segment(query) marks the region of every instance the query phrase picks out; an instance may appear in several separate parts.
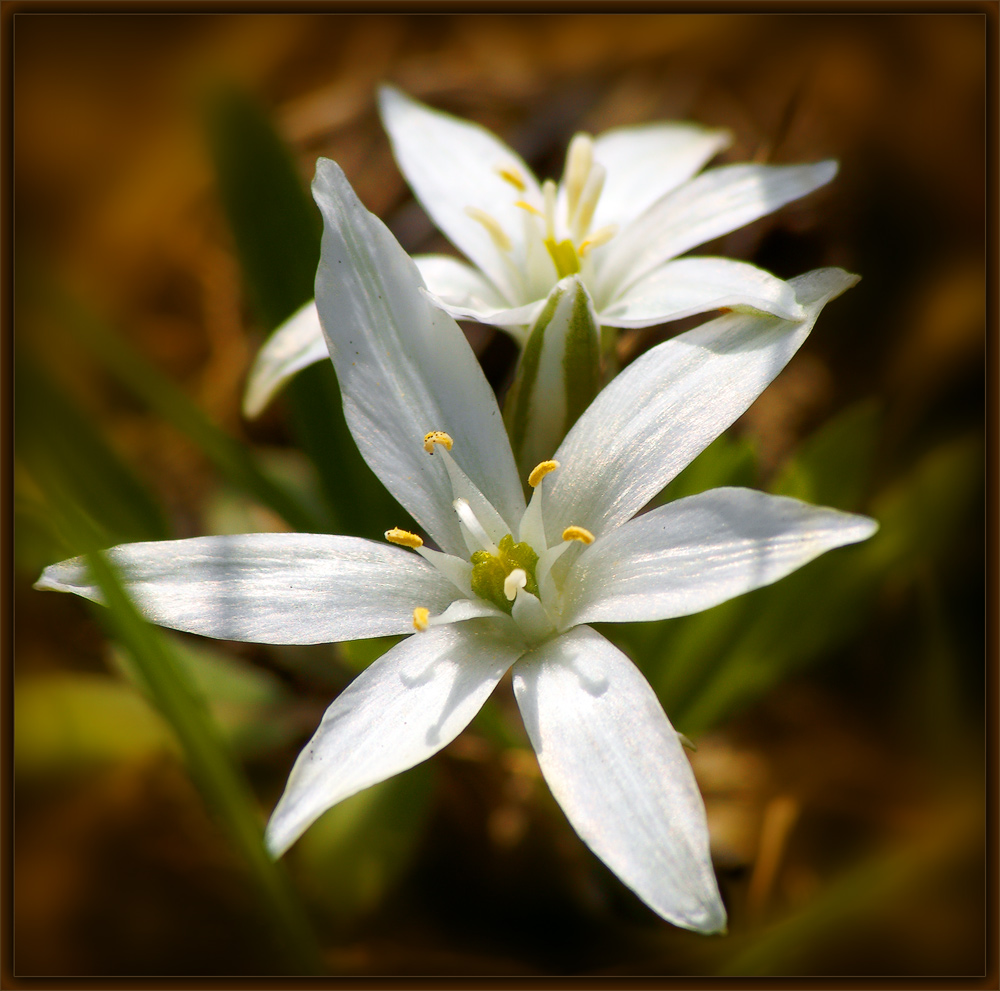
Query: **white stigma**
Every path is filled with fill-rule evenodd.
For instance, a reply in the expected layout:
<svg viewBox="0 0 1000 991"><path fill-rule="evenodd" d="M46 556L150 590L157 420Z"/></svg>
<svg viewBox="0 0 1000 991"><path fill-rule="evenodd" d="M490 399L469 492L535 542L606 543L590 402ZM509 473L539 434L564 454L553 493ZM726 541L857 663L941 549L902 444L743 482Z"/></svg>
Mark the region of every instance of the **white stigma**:
<svg viewBox="0 0 1000 991"><path fill-rule="evenodd" d="M506 578L504 582L504 595L508 601L514 601L517 595L517 590L526 588L527 580L527 575L524 569L518 568L514 568Z"/></svg>

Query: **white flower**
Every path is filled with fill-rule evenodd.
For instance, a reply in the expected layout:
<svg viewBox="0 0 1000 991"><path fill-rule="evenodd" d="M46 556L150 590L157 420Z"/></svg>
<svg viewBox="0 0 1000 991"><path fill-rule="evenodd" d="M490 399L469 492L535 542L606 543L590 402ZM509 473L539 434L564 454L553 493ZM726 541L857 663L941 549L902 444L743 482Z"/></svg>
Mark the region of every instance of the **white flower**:
<svg viewBox="0 0 1000 991"><path fill-rule="evenodd" d="M805 339L822 305L855 280L836 268L812 273L791 283L807 316L798 322L757 314L730 314L650 350L625 370L583 414L552 459L532 471L527 505L494 397L459 327L422 295L420 273L379 220L363 209L337 165L321 159L313 189L326 223L316 291L351 430L369 465L441 550L400 529L386 532L390 544L326 535L262 534L123 545L108 552L140 609L154 622L208 636L273 643L313 643L417 632L376 660L334 702L296 762L267 830L269 848L281 855L326 808L425 759L459 735L512 665L515 696L544 776L575 830L599 857L658 914L677 925L709 933L725 928L725 915L712 869L704 809L687 758L654 693L632 662L587 622L650 620L693 613L779 578L830 548L867 538L876 526L868 519L743 489L717 489L631 517L760 394ZM37 586L101 598L81 558L47 568Z"/></svg>
<svg viewBox="0 0 1000 991"><path fill-rule="evenodd" d="M380 110L400 168L425 211L472 264L441 255L415 257L427 288L452 316L502 326L523 346L527 332L559 279L579 272L602 326L643 327L719 308L751 308L793 320L804 317L787 283L748 263L717 257L676 257L751 222L831 181L838 168L833 160L799 166L727 165L693 176L730 141L729 133L688 123L657 123L611 130L594 139L580 133L571 141L562 182L539 182L517 154L484 128L425 106L388 86L379 91ZM308 304L279 328L264 345L250 373L243 409L254 417L293 373L326 356L314 302Z"/></svg>

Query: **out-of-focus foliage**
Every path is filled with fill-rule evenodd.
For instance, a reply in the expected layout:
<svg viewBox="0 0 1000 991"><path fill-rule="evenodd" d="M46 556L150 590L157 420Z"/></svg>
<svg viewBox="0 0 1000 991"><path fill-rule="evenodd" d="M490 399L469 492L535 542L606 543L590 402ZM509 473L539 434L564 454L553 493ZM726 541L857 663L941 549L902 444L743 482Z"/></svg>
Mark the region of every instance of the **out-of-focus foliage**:
<svg viewBox="0 0 1000 991"><path fill-rule="evenodd" d="M299 879L301 892L331 921L343 925L373 910L409 861L426 828L434 779L432 767L422 765L346 799L326 812L301 840L291 860L294 876Z"/></svg>
<svg viewBox="0 0 1000 991"><path fill-rule="evenodd" d="M852 637L877 601L878 590L895 576L915 575L922 559L929 562L949 544L976 506L981 487L982 446L974 436L934 448L906 478L866 502L861 498L869 487L879 419L873 404L866 402L846 410L813 436L785 463L769 488L775 493L847 510L864 509L880 521L880 532L865 544L828 554L786 579L693 616L657 623L605 628L605 632L625 645L649 677L676 725L683 731L697 735L752 701L807 662L831 656L836 648ZM679 495L730 483L753 463L739 457L740 445L727 441L710 446L673 484ZM933 520L933 535L923 532ZM697 478L697 489L685 476Z"/></svg>
<svg viewBox="0 0 1000 991"><path fill-rule="evenodd" d="M272 330L313 296L313 283L319 257L320 219L312 201L303 189L288 152L262 110L242 93L224 90L214 95L207 121L220 194L252 301L264 326ZM362 459L346 427L332 364L309 367L287 387L297 441L309 456L320 477L331 512L330 530L376 538L386 530L384 519L404 515Z"/></svg>
<svg viewBox="0 0 1000 991"><path fill-rule="evenodd" d="M160 717L127 685L116 679L99 674L67 672L21 678L15 685L17 705L14 729L14 751L16 771L21 778L46 771L64 771L98 762L135 759L160 750L176 750L174 739Z"/></svg>
<svg viewBox="0 0 1000 991"><path fill-rule="evenodd" d="M708 941L657 922L577 841L540 780L506 683L463 736L431 763L345 801L322 818L289 855L289 870L334 973L968 974L982 967L983 415L983 18L972 16L657 16L293 16L20 18L14 35L17 252L15 546L16 951L19 974L284 972L263 924L251 852L241 861L177 768L192 742L170 729L169 707L147 681L164 656L208 731L243 762L255 794L243 811L256 828L274 804L296 753L334 694L392 641L298 648L202 643L131 623L126 602L115 613L29 588L44 564L87 549L81 527L103 543L287 527L377 536L406 518L373 481L347 437L331 368L301 374L258 423L240 419L242 381L257 346L310 293L320 228L306 190L317 155L332 157L410 251L450 250L406 193L373 108L373 87L382 80L497 131L543 176L558 173L571 133L664 118L693 119L734 132L725 161L841 161L840 176L824 191L699 251L749 259L786 278L826 263L858 271L864 280L825 312L806 347L747 414L660 494L666 501L719 485L747 485L873 515L882 527L870 542L828 554L782 582L693 617L606 630L645 670L676 726L693 739L731 935ZM509 383L513 353L501 334L470 326L469 335L499 392ZM654 328L620 334L615 359L626 363L674 329Z"/></svg>
<svg viewBox="0 0 1000 991"><path fill-rule="evenodd" d="M290 708L287 689L274 674L239 661L207 644L176 636L167 635L175 659L190 679L193 688L210 712L224 739L232 750L245 758L268 752L293 740L299 731L299 720ZM114 648L109 664L144 691L145 687L142 675L125 651Z"/></svg>

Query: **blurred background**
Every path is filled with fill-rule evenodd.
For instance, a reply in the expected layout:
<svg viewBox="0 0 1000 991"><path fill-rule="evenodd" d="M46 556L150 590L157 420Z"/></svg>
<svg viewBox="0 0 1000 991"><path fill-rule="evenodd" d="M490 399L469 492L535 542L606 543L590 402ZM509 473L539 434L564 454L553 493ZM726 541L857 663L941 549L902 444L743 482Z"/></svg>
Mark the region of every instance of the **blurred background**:
<svg viewBox="0 0 1000 991"><path fill-rule="evenodd" d="M320 223L306 192L318 155L338 160L364 201L411 251L450 251L407 192L374 109L374 88L385 79L439 108L482 122L514 146L541 176L558 176L571 134L663 118L730 128L735 140L719 161L800 162L835 156L842 170L831 186L700 251L749 259L785 278L825 264L861 273L862 283L827 308L807 344L748 413L669 487L665 499L721 484L746 484L876 516L882 529L869 543L833 552L776 585L694 617L606 632L646 672L676 727L698 743L692 761L707 804L718 879L731 916L728 936L704 938L662 923L578 841L541 780L506 681L467 732L430 762L339 805L314 826L284 862L330 974L979 975L985 968L984 630L985 18L979 15L91 16L20 14L13 17L16 306L14 973L26 975L275 974L289 966L258 885L184 761L107 609L30 588L44 566L84 550L74 510L105 547L121 541L287 529L376 535L405 521L360 463L343 426L332 368L309 369L254 423L240 417L247 365L270 330L312 295ZM290 648L224 643L167 633L161 637L248 782L255 816L267 818L294 758L334 695L389 642ZM501 334L470 326L469 335L498 391L505 386L516 351ZM678 328L624 333L618 349L624 362Z"/></svg>

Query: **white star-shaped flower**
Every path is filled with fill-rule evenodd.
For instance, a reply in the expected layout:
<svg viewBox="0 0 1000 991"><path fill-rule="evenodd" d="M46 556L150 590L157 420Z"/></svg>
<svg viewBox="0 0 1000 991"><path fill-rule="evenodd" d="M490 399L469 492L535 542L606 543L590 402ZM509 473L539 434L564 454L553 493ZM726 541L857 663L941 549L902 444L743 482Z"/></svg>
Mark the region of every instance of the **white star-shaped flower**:
<svg viewBox="0 0 1000 991"><path fill-rule="evenodd" d="M661 619L696 612L778 579L828 549L867 538L877 526L869 519L745 489L716 489L635 516L693 457L748 407L800 346L823 305L856 280L838 269L815 271L791 283L805 315L799 322L760 314L731 313L648 351L613 381L576 423L552 459L532 470L527 504L494 396L458 325L425 297L420 272L380 221L363 209L337 165L321 159L313 189L326 223L316 296L343 395L345 415L361 452L382 481L440 549L431 549L413 532L390 529L387 545L353 537L276 533L122 545L107 552L138 606L155 623L214 637L270 643L311 643L413 633L367 668L333 703L294 766L267 830L268 847L279 856L330 806L431 756L462 732L509 669L529 739L551 790L581 838L651 908L676 925L708 933L724 930L726 918L710 860L705 811L684 749L651 688L630 659L586 623ZM82 558L47 567L37 586L101 599Z"/></svg>
<svg viewBox="0 0 1000 991"><path fill-rule="evenodd" d="M485 128L428 107L387 86L380 89L379 106L399 166L423 208L471 264L441 254L414 258L429 291L452 316L502 326L523 346L529 328L560 279L578 273L603 327L644 327L720 308L752 309L795 320L804 316L788 283L751 264L719 257L677 257L689 250L743 226L829 182L838 170L834 161L788 167L738 163L695 174L731 140L728 132L689 123L659 123L613 129L593 139L580 133L571 141L562 182L540 182L517 154ZM310 302L273 333L260 352L249 375L243 410L254 417L291 375L327 355L314 302Z"/></svg>

